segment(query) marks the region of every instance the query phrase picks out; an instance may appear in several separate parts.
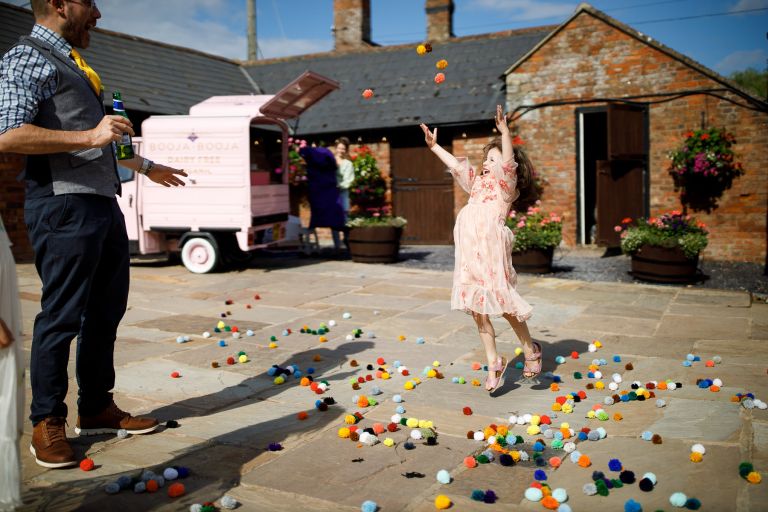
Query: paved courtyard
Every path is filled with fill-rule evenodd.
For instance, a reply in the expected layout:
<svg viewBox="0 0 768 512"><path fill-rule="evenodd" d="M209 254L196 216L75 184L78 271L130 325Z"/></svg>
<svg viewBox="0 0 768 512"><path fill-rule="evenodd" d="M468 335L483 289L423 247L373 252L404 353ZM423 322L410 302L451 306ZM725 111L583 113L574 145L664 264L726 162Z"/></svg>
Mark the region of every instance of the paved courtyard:
<svg viewBox="0 0 768 512"><path fill-rule="evenodd" d="M768 305L751 301L749 293L521 276L519 291L536 308L530 325L534 338L544 345L544 370L560 377L559 391L550 390L551 378L535 386L514 384L521 370L512 368L503 388L492 397L471 383L485 374L471 367L484 359L471 318L449 310L451 272L310 259L291 268L252 269L197 276L176 265L133 266L129 309L120 329L115 356L117 369L116 402L124 409L178 422L179 426L143 436L74 438L76 453L94 460L95 470L47 470L36 465L29 452L31 425L22 439L26 510L188 510L191 505L234 496L241 510L359 510L365 500L375 501L381 511L435 511L435 497L445 495L453 502L452 510L546 510L523 496L541 469L549 486L566 490L573 511L622 510L630 498L647 510L673 510L669 497L676 491L701 501L702 510L727 511L768 510L768 481L752 485L739 476L739 462L750 461L764 476L768 470L768 411L746 408L730 399L737 393L753 392L759 400L768 400ZM469 439L467 433L507 424L511 415L548 415L557 431L564 421L574 430L603 428L608 436L598 441L571 439L592 464L581 468L545 434L528 435L528 424L508 427L525 442L514 447L533 456L533 444L541 438L544 458L563 457L560 468L524 461L505 467L496 460L470 469L464 465L465 457L482 453L485 443ZM432 421L438 437L434 446L418 439L406 450L411 428L405 426L377 437L393 439L395 446L370 446L338 437L347 415L361 412L360 429L389 423L399 404L406 410L401 417ZM160 474L169 466L190 468L184 497L169 498L167 482L159 492L135 494L131 488L110 496L103 488L123 475L138 479L145 468ZM649 471L658 479L651 492L642 492L637 482L611 489L608 496L586 495L582 490L596 470L615 480L620 474L609 469L609 459L616 459L639 480ZM655 398L604 406L608 421L587 418L592 407L614 393L629 392L633 382L681 382L681 389L654 389ZM25 352L28 357L33 319L39 308L40 284L31 264L18 267L25 320ZM284 368L292 364L329 384L324 394L317 394L292 377L279 386L266 372L273 364ZM556 399L581 390L587 394L569 414L552 411ZM518 343L504 321L496 323L501 351L513 355ZM68 434L74 437L76 389L73 358L70 370ZM471 500L477 490L493 490L499 498L494 505ZM298 332L305 324L314 330L333 319L336 323L324 337ZM617 391L593 389L597 382L610 383L615 372L623 377ZM697 379L722 379L719 393L697 387ZM593 359L605 359L601 379L587 377ZM213 332L219 320L238 328L242 336ZM690 461L691 447L698 442L707 449L700 463ZM374 398L379 405L362 407L352 401L357 394ZM316 400L331 397L337 402L322 412L315 407ZM382 357L393 378L375 378ZM435 362L443 378L430 378L422 371ZM442 485L435 478L440 469L449 471L453 481ZM249 361L230 365L225 361L243 351ZM641 439L643 431L661 436L661 445ZM350 380L373 374L355 391ZM411 371L407 377L394 370L396 360ZM420 381L412 391L403 387L416 376ZM712 368L704 365L717 355L723 360ZM592 354L587 347L597 340L602 346ZM702 359L683 366L689 353ZM356 328L363 331L359 338L346 339ZM268 451L270 443L280 443L282 450Z"/></svg>

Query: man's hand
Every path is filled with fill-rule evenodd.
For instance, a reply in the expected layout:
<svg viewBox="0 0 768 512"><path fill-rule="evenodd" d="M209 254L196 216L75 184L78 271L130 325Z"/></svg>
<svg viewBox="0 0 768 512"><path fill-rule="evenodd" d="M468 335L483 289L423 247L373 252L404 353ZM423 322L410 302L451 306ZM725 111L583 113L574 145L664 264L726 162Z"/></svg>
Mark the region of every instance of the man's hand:
<svg viewBox="0 0 768 512"><path fill-rule="evenodd" d="M14 337L10 330L4 321L0 318L0 348L5 348L11 345L14 341Z"/></svg>
<svg viewBox="0 0 768 512"><path fill-rule="evenodd" d="M152 181L166 187L177 186L185 186L185 182L181 180L178 176L188 177L187 173L183 170L173 168L159 164L155 164L146 176Z"/></svg>
<svg viewBox="0 0 768 512"><path fill-rule="evenodd" d="M433 148L436 143L437 137L437 126L432 133L429 129L423 122L420 126L425 136L425 141L429 149Z"/></svg>
<svg viewBox="0 0 768 512"><path fill-rule="evenodd" d="M507 114L504 114L501 105L497 105L496 114L494 121L497 129L501 135L509 135L509 128L507 122Z"/></svg>
<svg viewBox="0 0 768 512"><path fill-rule="evenodd" d="M116 115L106 115L97 126L90 131L90 135L92 147L103 147L112 142L118 142L122 139L123 133L127 133L133 136L135 134L132 128L132 123L127 118Z"/></svg>

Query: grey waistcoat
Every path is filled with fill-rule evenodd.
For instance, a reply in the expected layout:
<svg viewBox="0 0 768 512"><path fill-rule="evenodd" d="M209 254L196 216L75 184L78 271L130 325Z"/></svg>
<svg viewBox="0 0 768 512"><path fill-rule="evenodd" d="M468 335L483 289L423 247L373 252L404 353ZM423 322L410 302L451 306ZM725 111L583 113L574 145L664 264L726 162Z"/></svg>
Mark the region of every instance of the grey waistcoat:
<svg viewBox="0 0 768 512"><path fill-rule="evenodd" d="M38 196L82 193L113 197L121 192L113 143L100 148L96 148L28 157L25 178L28 182L28 195ZM57 70L57 88L53 97L39 104L38 113L32 124L52 130L77 131L89 130L97 126L104 116L103 94L96 94L84 72L80 70L71 58L62 54L50 45L35 38L25 36L20 39L19 44L35 47Z"/></svg>

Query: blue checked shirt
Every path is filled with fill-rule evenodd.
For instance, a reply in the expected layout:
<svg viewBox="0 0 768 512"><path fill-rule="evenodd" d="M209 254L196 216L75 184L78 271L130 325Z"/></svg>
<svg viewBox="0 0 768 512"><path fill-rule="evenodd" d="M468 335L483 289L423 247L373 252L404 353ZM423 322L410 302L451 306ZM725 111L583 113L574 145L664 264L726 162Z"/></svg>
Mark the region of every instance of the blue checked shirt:
<svg viewBox="0 0 768 512"><path fill-rule="evenodd" d="M24 45L20 45L7 52L0 62L0 134L25 124L31 124L38 112L38 104L54 96L57 86L57 75L55 67L34 48ZM32 37L46 42L69 58L72 47L64 38L47 28L36 24L31 31Z"/></svg>

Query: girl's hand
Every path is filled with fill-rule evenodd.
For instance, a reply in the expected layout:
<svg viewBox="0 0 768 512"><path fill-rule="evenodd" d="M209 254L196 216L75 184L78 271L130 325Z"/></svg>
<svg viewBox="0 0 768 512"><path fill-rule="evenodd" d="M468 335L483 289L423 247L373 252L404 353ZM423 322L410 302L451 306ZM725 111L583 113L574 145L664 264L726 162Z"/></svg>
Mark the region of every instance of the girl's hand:
<svg viewBox="0 0 768 512"><path fill-rule="evenodd" d="M495 120L496 127L500 134L505 135L509 134L509 128L507 122L507 114L504 114L501 105L497 105Z"/></svg>
<svg viewBox="0 0 768 512"><path fill-rule="evenodd" d="M423 122L420 126L425 136L425 141L429 149L433 148L436 143L437 135L437 129L436 127L432 133Z"/></svg>
<svg viewBox="0 0 768 512"><path fill-rule="evenodd" d="M14 337L7 325L1 318L0 320L0 348L5 348L11 345L14 341Z"/></svg>

